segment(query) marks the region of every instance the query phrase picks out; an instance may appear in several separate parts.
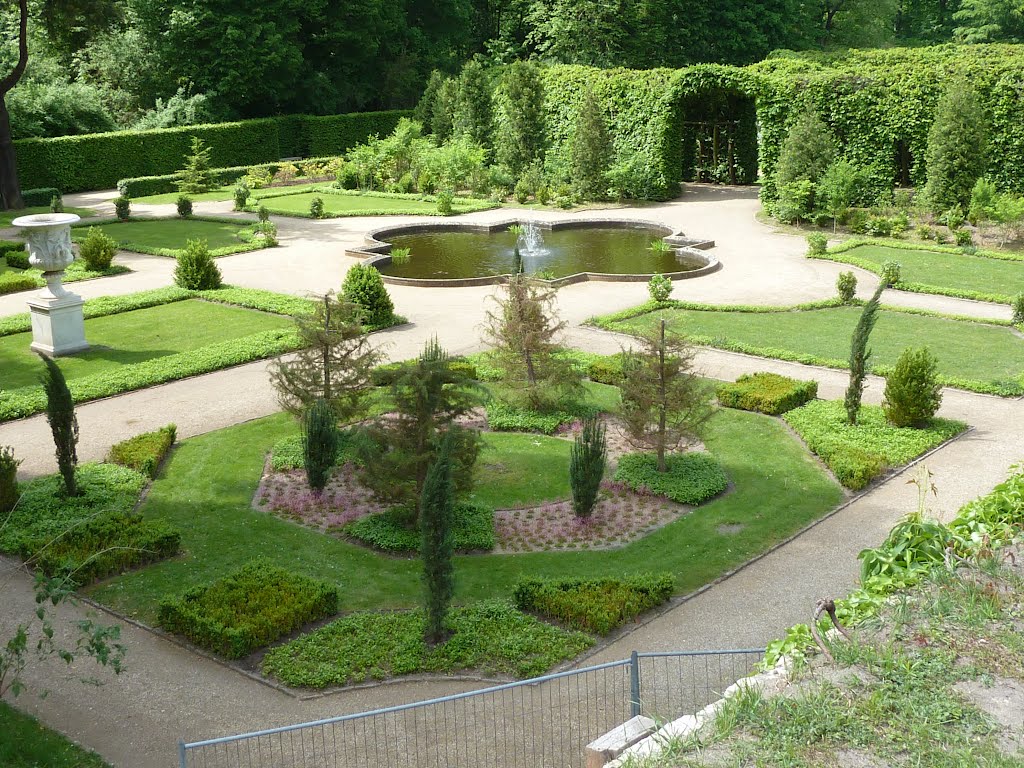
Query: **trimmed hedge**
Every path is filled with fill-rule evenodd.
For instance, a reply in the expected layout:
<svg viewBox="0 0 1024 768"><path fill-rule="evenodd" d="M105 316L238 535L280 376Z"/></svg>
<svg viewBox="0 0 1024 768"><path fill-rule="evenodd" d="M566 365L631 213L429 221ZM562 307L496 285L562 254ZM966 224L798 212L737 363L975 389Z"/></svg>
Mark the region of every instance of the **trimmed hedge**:
<svg viewBox="0 0 1024 768"><path fill-rule="evenodd" d="M513 594L515 603L520 610L537 613L543 617L557 621L573 629L603 635L607 634L647 611L667 601L674 591L675 583L671 573L632 576L623 579L607 578L591 580L577 579L549 579L533 577L522 580L515 586Z"/></svg>
<svg viewBox="0 0 1024 768"><path fill-rule="evenodd" d="M109 464L83 464L76 469L76 478L80 492L78 497L66 497L63 492L63 482L59 475L41 477L23 484L20 501L0 531L0 550L19 555L50 575L66 577L80 586L136 566L176 554L180 545L180 532L163 522L146 520L134 509L147 478L132 470Z"/></svg>
<svg viewBox="0 0 1024 768"><path fill-rule="evenodd" d="M161 463L176 439L176 428L173 423L154 431L141 434L112 445L106 461L132 469L154 479Z"/></svg>
<svg viewBox="0 0 1024 768"><path fill-rule="evenodd" d="M119 194L134 198L176 192L178 188L175 183L181 178L179 171L160 175L123 178L116 183ZM210 182L216 186L225 186L235 182L252 168L265 169L272 175L287 161L277 161L266 163L256 163L245 165L210 169ZM316 162L325 162L335 158L329 157L311 157L302 161L303 163ZM256 191L264 192L272 187ZM279 187L284 191L288 187Z"/></svg>
<svg viewBox="0 0 1024 768"><path fill-rule="evenodd" d="M666 456L667 471L663 473L657 470L657 456L652 453L632 453L620 457L614 479L641 493L645 492L666 497L675 502L696 506L725 491L728 486L728 479L718 462L710 455L704 452L689 452L682 454L671 454Z"/></svg>
<svg viewBox="0 0 1024 768"><path fill-rule="evenodd" d="M346 535L373 548L390 553L419 553L421 545L421 534L419 528L410 528L406 523L408 515L400 508L364 517L347 524L343 530ZM483 506L466 502L457 502L454 507L451 523L455 550L463 552L484 552L492 550L495 545L494 518L493 510Z"/></svg>
<svg viewBox="0 0 1024 768"><path fill-rule="evenodd" d="M120 179L172 174L183 167L185 158L191 153L192 136L200 137L211 148L211 166L221 168L275 162L283 157L338 155L374 134L385 135L392 131L400 118L411 114L403 111L346 114L321 117L293 115L217 124L200 125L142 131L128 131L47 138L22 139L14 142L19 177L24 187L57 187L65 193L114 188Z"/></svg>
<svg viewBox="0 0 1024 768"><path fill-rule="evenodd" d="M9 266L13 268L24 269L29 268L28 253L26 250L24 241L8 240L0 240L0 258L4 258Z"/></svg>
<svg viewBox="0 0 1024 768"><path fill-rule="evenodd" d="M44 206L49 206L54 196L61 196L60 190L55 187L43 187L32 189L23 189L22 192L23 201L27 207Z"/></svg>
<svg viewBox="0 0 1024 768"><path fill-rule="evenodd" d="M30 274L5 272L0 275L0 295L3 295L32 289L40 286L42 282Z"/></svg>
<svg viewBox="0 0 1024 768"><path fill-rule="evenodd" d="M182 635L195 644L230 659L242 658L307 624L335 614L338 610L338 590L327 583L292 573L261 558L252 562L210 584L189 589L179 597L166 597L159 603L159 623L166 630Z"/></svg>
<svg viewBox="0 0 1024 768"><path fill-rule="evenodd" d="M773 415L779 415L798 407L816 398L818 385L817 381L803 381L768 372L741 375L734 383L723 384L717 387L717 395L719 402L723 406Z"/></svg>

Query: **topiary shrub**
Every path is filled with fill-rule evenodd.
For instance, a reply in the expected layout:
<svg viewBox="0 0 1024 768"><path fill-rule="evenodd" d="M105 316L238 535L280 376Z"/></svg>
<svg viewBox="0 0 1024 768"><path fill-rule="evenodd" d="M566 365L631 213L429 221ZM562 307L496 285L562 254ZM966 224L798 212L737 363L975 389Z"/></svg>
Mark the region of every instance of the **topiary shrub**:
<svg viewBox="0 0 1024 768"><path fill-rule="evenodd" d="M185 248L177 257L177 264L174 274L175 285L188 290L212 290L222 287L222 274L211 255L206 240L188 240Z"/></svg>
<svg viewBox="0 0 1024 768"><path fill-rule="evenodd" d="M521 178L515 185L513 192L513 195L517 203L521 204L525 204L528 200L530 192L529 189L529 184L525 178Z"/></svg>
<svg viewBox="0 0 1024 768"><path fill-rule="evenodd" d="M901 263L894 261L886 261L881 266L880 279L883 285L887 287L892 287L899 283L901 278Z"/></svg>
<svg viewBox="0 0 1024 768"><path fill-rule="evenodd" d="M573 510L575 515L580 518L589 518L596 503L599 489L607 466L607 455L606 432L604 425L594 416L585 420L580 434L576 436L571 450L569 471Z"/></svg>
<svg viewBox="0 0 1024 768"><path fill-rule="evenodd" d="M339 442L336 418L329 403L322 399L316 399L304 414L303 421L303 464L309 485L314 494L320 494L324 488L334 465Z"/></svg>
<svg viewBox="0 0 1024 768"><path fill-rule="evenodd" d="M0 514L5 514L13 510L20 496L17 478L17 469L21 462L15 458L13 448L6 446L0 446Z"/></svg>
<svg viewBox="0 0 1024 768"><path fill-rule="evenodd" d="M323 199L317 195L310 202L309 212L311 217L315 219L322 219L325 215L325 208Z"/></svg>
<svg viewBox="0 0 1024 768"><path fill-rule="evenodd" d="M370 326L383 326L392 322L394 315L394 306L385 286L379 271L372 266L357 264L349 269L342 286L342 295L344 299L357 305L363 310L363 323Z"/></svg>
<svg viewBox="0 0 1024 768"><path fill-rule="evenodd" d="M720 385L717 389L718 402L723 406L773 415L780 415L817 398L817 381L803 381L768 372L741 375L735 382Z"/></svg>
<svg viewBox="0 0 1024 768"><path fill-rule="evenodd" d="M192 215L193 211L193 204L191 198L185 195L181 195L177 198L176 205L178 216L182 218L186 218Z"/></svg>
<svg viewBox="0 0 1024 768"><path fill-rule="evenodd" d="M112 201L115 207L115 213L117 218L122 221L126 221L130 218L131 210L130 211L131 203L130 198L124 195L120 195Z"/></svg>
<svg viewBox="0 0 1024 768"><path fill-rule="evenodd" d="M25 247L25 243L21 241L5 240L0 240L0 254L8 266L14 269L26 269L30 268L29 255Z"/></svg>
<svg viewBox="0 0 1024 768"><path fill-rule="evenodd" d="M922 424L932 418L938 410L942 398L941 387L937 380L937 359L926 347L919 349L906 348L901 354L892 372L887 376L882 407L887 420L896 427L905 427Z"/></svg>
<svg viewBox="0 0 1024 768"><path fill-rule="evenodd" d="M85 238L80 245L79 255L90 271L103 271L110 267L116 251L117 244L115 240L107 235L99 227L90 227Z"/></svg>
<svg viewBox="0 0 1024 768"><path fill-rule="evenodd" d="M1020 325L1024 324L1024 293L1019 293L1014 296L1012 303L1012 323L1016 325Z"/></svg>
<svg viewBox="0 0 1024 768"><path fill-rule="evenodd" d="M828 239L826 235L819 233L813 233L807 236L808 248L808 253L812 255L820 255L826 253L828 244Z"/></svg>
<svg viewBox="0 0 1024 768"><path fill-rule="evenodd" d="M648 291L652 300L658 302L663 302L668 300L673 290L674 286L671 280L660 274L654 274L651 278L648 284Z"/></svg>
<svg viewBox="0 0 1024 768"><path fill-rule="evenodd" d="M244 180L240 180L236 185L233 190L234 210L239 211L244 210L250 195L250 188Z"/></svg>
<svg viewBox="0 0 1024 768"><path fill-rule="evenodd" d="M852 271L841 272L836 281L837 296L845 304L851 304L855 297L857 285L857 279L855 275Z"/></svg>
<svg viewBox="0 0 1024 768"><path fill-rule="evenodd" d="M135 470L151 478L155 478L158 468L176 440L176 426L171 424L154 431L141 434L115 444L111 447L106 461Z"/></svg>

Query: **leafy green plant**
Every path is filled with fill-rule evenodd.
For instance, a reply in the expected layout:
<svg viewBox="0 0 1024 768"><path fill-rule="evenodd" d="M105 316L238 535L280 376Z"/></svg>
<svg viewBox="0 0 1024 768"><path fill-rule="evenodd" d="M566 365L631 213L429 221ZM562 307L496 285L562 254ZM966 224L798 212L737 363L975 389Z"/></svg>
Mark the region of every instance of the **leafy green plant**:
<svg viewBox="0 0 1024 768"><path fill-rule="evenodd" d="M360 307L363 312L363 322L370 326L385 326L391 323L394 316L394 306L382 279L380 272L370 265L356 264L348 269L342 287L342 298Z"/></svg>
<svg viewBox="0 0 1024 768"><path fill-rule="evenodd" d="M426 618L425 639L429 646L434 646L444 641L448 634L445 625L455 587L453 558L455 545L453 527L454 487L452 473L452 441L446 433L427 473L420 502L421 556L423 564L424 604Z"/></svg>
<svg viewBox="0 0 1024 768"><path fill-rule="evenodd" d="M454 198L454 193L448 189L444 189L437 193L436 205L438 214L444 216L449 216L453 214L454 210L453 206Z"/></svg>
<svg viewBox="0 0 1024 768"><path fill-rule="evenodd" d="M292 573L264 559L257 559L210 584L189 589L179 597L165 597L159 603L159 623L165 630L183 635L192 642L227 658L242 658L305 625L336 613L338 609L338 593L336 588L324 582Z"/></svg>
<svg viewBox="0 0 1024 768"><path fill-rule="evenodd" d="M614 480L623 483L637 492L664 496L678 503L698 505L723 492L728 487L728 479L718 462L706 452L688 452L684 454L672 454L666 457L666 467L665 471L659 470L657 457L653 454L645 453L627 454L620 457Z"/></svg>
<svg viewBox="0 0 1024 768"><path fill-rule="evenodd" d="M54 213L64 213L64 207L63 203L62 196L58 194L56 194L51 197L50 206L50 211Z"/></svg>
<svg viewBox="0 0 1024 768"><path fill-rule="evenodd" d="M827 251L828 243L828 239L826 235L819 233L812 233L807 236L807 240L810 254L815 255L822 254Z"/></svg>
<svg viewBox="0 0 1024 768"><path fill-rule="evenodd" d="M583 519L589 518L596 503L600 487L607 465L606 427L595 416L584 420L581 431L575 438L570 456L569 472L573 511L576 516Z"/></svg>
<svg viewBox="0 0 1024 768"><path fill-rule="evenodd" d="M852 337L849 367L850 371L849 382L844 401L848 421L851 425L856 426L862 398L864 383L867 373L871 351L868 347L868 340L877 320L881 294L886 285L884 278L871 298L865 305L859 318Z"/></svg>
<svg viewBox="0 0 1024 768"><path fill-rule="evenodd" d="M321 196L314 196L310 202L309 212L311 217L315 219L320 219L325 217L325 211L324 202Z"/></svg>
<svg viewBox="0 0 1024 768"><path fill-rule="evenodd" d="M17 479L17 469L21 461L15 458L13 447L7 446L0 446L0 514L5 514L13 510L20 496L19 485Z"/></svg>
<svg viewBox="0 0 1024 768"><path fill-rule="evenodd" d="M513 191L513 195L516 201L520 204L525 204L528 200L530 194L528 182L525 178L520 178L515 185Z"/></svg>
<svg viewBox="0 0 1024 768"><path fill-rule="evenodd" d="M724 406L779 416L816 398L818 385L816 381L803 381L768 372L741 375L735 382L719 385L716 391L719 403Z"/></svg>
<svg viewBox="0 0 1024 768"><path fill-rule="evenodd" d="M881 265L880 278L881 282L885 287L890 288L900 283L902 266L899 262L890 260L885 262Z"/></svg>
<svg viewBox="0 0 1024 768"><path fill-rule="evenodd" d="M422 542L420 531L407 525L411 514L408 510L396 508L385 512L366 516L346 525L343 531L346 535L375 549L390 553L419 553ZM456 502L451 514L451 526L454 550L461 552L489 552L495 547L494 511L486 506L465 502Z"/></svg>
<svg viewBox="0 0 1024 768"><path fill-rule="evenodd" d="M407 265L411 260L411 248L392 248L390 255L392 264L399 265Z"/></svg>
<svg viewBox="0 0 1024 768"><path fill-rule="evenodd" d="M157 430L139 435L114 444L108 453L107 461L135 470L151 478L155 478L157 471L176 439L176 426L171 424Z"/></svg>
<svg viewBox="0 0 1024 768"><path fill-rule="evenodd" d="M239 211L244 210L246 206L251 193L249 185L242 178L235 186L233 190L234 210Z"/></svg>
<svg viewBox="0 0 1024 768"><path fill-rule="evenodd" d="M495 431L520 432L535 432L551 435L562 426L595 414L597 409L582 403L568 404L550 409L536 410L495 399L490 399L485 404L488 426Z"/></svg>
<svg viewBox="0 0 1024 768"><path fill-rule="evenodd" d="M264 205L262 204L257 207L257 217L260 222L268 222L270 219L270 214L269 209Z"/></svg>
<svg viewBox="0 0 1024 768"><path fill-rule="evenodd" d="M887 376L882 407L888 421L896 427L906 427L924 424L934 416L940 406L942 398L941 386L937 379L937 360L926 346L919 349L906 348L901 354L892 372Z"/></svg>
<svg viewBox="0 0 1024 768"><path fill-rule="evenodd" d="M1020 325L1024 324L1024 293L1018 293L1013 297L1012 306L1012 323L1015 325Z"/></svg>
<svg viewBox="0 0 1024 768"><path fill-rule="evenodd" d="M211 171L211 156L212 150L200 136L192 136L190 153L185 160L185 166L179 173L179 178L176 185L180 193L184 195L195 195L204 193L210 190L213 186Z"/></svg>
<svg viewBox="0 0 1024 768"><path fill-rule="evenodd" d="M181 195L177 198L176 205L177 212L179 217L184 218L190 217L193 213L193 204L191 198L185 195Z"/></svg>
<svg viewBox="0 0 1024 768"><path fill-rule="evenodd" d="M90 271L101 271L109 268L117 250L117 242L98 227L90 227L85 238L79 246L79 255Z"/></svg>
<svg viewBox="0 0 1024 768"><path fill-rule="evenodd" d="M648 291L652 300L658 302L667 301L672 293L674 286L671 280L660 274L654 274L651 278L648 284ZM654 241L658 243L664 241Z"/></svg>
<svg viewBox="0 0 1024 768"><path fill-rule="evenodd" d="M946 211L956 205L968 207L975 184L985 174L987 162L986 153L989 128L986 114L973 87L966 80L954 80L948 84L939 101L934 121L929 132L925 164L928 175L923 197L934 212Z"/></svg>
<svg viewBox="0 0 1024 768"><path fill-rule="evenodd" d="M222 286L222 274L210 253L209 248L205 240L191 240L186 241L186 247L176 258L177 263L174 273L175 285L188 290L206 290L217 289Z"/></svg>
<svg viewBox="0 0 1024 768"><path fill-rule="evenodd" d="M837 294L840 301L844 304L848 304L852 303L856 295L857 281L855 274L851 271L844 271L838 276L836 284Z"/></svg>
<svg viewBox="0 0 1024 768"><path fill-rule="evenodd" d="M131 201L126 195L120 195L112 201L115 207L115 213L117 218L122 221L126 221L130 218L131 212Z"/></svg>
<svg viewBox="0 0 1024 768"><path fill-rule="evenodd" d="M520 610L536 613L574 629L601 635L606 635L645 612L666 602L671 598L675 585L672 573L634 575L625 578L581 579L548 579L533 577L519 581L513 589L513 599Z"/></svg>

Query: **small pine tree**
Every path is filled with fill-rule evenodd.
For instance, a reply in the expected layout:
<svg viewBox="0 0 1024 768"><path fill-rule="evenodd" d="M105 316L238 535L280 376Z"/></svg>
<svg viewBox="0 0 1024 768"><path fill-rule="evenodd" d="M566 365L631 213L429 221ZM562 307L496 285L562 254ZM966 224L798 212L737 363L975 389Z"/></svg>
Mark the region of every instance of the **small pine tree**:
<svg viewBox="0 0 1024 768"><path fill-rule="evenodd" d="M623 378L621 386L622 415L627 437L635 446L652 450L657 454L659 472L667 471L666 452L686 441L699 437L703 427L713 413L709 391L693 368L694 350L683 337L668 332L663 319L657 328L640 336L640 351L623 351Z"/></svg>
<svg viewBox="0 0 1024 768"><path fill-rule="evenodd" d="M574 515L581 518L589 518L596 503L599 490L607 465L606 427L596 418L589 418L584 421L581 432L575 439L571 450L569 472Z"/></svg>
<svg viewBox="0 0 1024 768"><path fill-rule="evenodd" d="M446 640L445 621L454 591L454 539L452 529L452 521L454 502L454 487L452 475L451 441L445 436L441 441L437 454L426 475L420 500L421 516L421 555L423 563L423 577L425 585L425 609L426 617L425 640L431 647Z"/></svg>
<svg viewBox="0 0 1024 768"><path fill-rule="evenodd" d="M211 290L220 288L222 284L222 274L210 253L206 240L187 240L185 249L179 253L176 259L177 263L174 274L175 285L188 290Z"/></svg>
<svg viewBox="0 0 1024 768"><path fill-rule="evenodd" d="M413 113L413 119L422 125L424 134L434 133L432 123L434 106L438 97L439 92L446 78L439 70L433 69L429 77L422 96L416 106Z"/></svg>
<svg viewBox="0 0 1024 768"><path fill-rule="evenodd" d="M394 306L380 273L374 267L362 264L356 264L350 268L346 274L342 287L342 298L360 307L363 312L363 323L372 326L383 326L393 321L394 313Z"/></svg>
<svg viewBox="0 0 1024 768"><path fill-rule="evenodd" d="M465 64L459 77L453 119L453 131L455 135L467 135L476 144L485 147L490 145L493 118L492 113L492 96L490 82L485 68L479 60L474 59Z"/></svg>
<svg viewBox="0 0 1024 768"><path fill-rule="evenodd" d="M530 62L516 61L506 69L495 95L495 121L494 144L497 161L509 170L514 177L519 177L529 165L538 160L543 160L545 147L544 90L538 67Z"/></svg>
<svg viewBox="0 0 1024 768"><path fill-rule="evenodd" d="M303 416L303 460L308 483L314 494L319 495L323 490L336 460L339 438L335 416L330 404L326 400L317 399L310 406Z"/></svg>
<svg viewBox="0 0 1024 768"><path fill-rule="evenodd" d="M882 407L889 422L898 427L906 427L924 423L935 415L941 403L942 395L937 372L937 360L926 347L917 350L910 348L903 350L891 374L887 377Z"/></svg>
<svg viewBox="0 0 1024 768"><path fill-rule="evenodd" d="M775 175L775 187L780 190L793 183L806 180L815 185L822 177L835 158L837 150L834 136L815 111L808 109L799 115L797 119L790 128L781 148Z"/></svg>
<svg viewBox="0 0 1024 768"><path fill-rule="evenodd" d="M197 136L193 136L191 142L191 152L185 161L185 166L179 173L180 179L174 182L181 194L193 196L207 192L213 188L211 168L211 148L207 146L203 140Z"/></svg>
<svg viewBox="0 0 1024 768"><path fill-rule="evenodd" d="M315 312L310 315L300 315L295 318L301 349L292 355L275 361L270 372L271 383L277 390L280 403L285 410L297 416L312 407L315 402L324 401L330 407L336 421L349 422L364 413L362 396L371 385L371 370L383 360L382 353L372 348L361 324L361 310L350 302L338 301L329 292L317 302Z"/></svg>
<svg viewBox="0 0 1024 768"><path fill-rule="evenodd" d="M180 195L176 201L176 205L178 216L182 218L187 218L193 215L193 203L190 197L186 195Z"/></svg>
<svg viewBox="0 0 1024 768"><path fill-rule="evenodd" d="M877 320L881 294L885 288L885 283L881 282L873 295L865 305L853 334L851 343L850 372L849 384L845 395L844 402L849 424L856 426L861 403L868 364L871 353L867 346L870 335Z"/></svg>
<svg viewBox="0 0 1024 768"><path fill-rule="evenodd" d="M429 122L432 133L439 145L444 143L453 136L454 113L458 94L458 81L453 78L446 78L440 85L432 105Z"/></svg>
<svg viewBox="0 0 1024 768"><path fill-rule="evenodd" d="M0 446L0 514L4 514L13 510L20 496L17 478L17 469L21 462L15 458L13 448L6 446ZM1 526L4 520L0 520Z"/></svg>
<svg viewBox="0 0 1024 768"><path fill-rule="evenodd" d="M58 468L64 483L66 495L72 497L79 495L75 475L77 464L77 445L79 430L72 397L61 369L51 358L41 355L45 368L41 381L46 394L46 418L51 430L55 445Z"/></svg>
<svg viewBox="0 0 1024 768"><path fill-rule="evenodd" d="M588 89L584 94L576 120L575 130L573 134L571 158L571 175L574 191L582 200L603 200L607 198L609 186L606 175L612 159L612 145L600 107L592 91Z"/></svg>
<svg viewBox="0 0 1024 768"><path fill-rule="evenodd" d="M925 161L927 178L924 197L932 212L941 213L959 204L965 210L970 208L972 192L977 182L985 173L987 161L986 154L988 130L984 112L973 89L965 81L951 83L939 100L935 119L929 132Z"/></svg>

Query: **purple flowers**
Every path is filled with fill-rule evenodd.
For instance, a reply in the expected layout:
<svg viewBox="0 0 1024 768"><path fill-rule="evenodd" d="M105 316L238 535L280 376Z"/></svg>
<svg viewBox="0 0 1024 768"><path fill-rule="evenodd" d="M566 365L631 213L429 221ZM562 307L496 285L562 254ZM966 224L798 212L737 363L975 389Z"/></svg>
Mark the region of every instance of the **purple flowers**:
<svg viewBox="0 0 1024 768"><path fill-rule="evenodd" d="M385 511L386 507L376 502L369 490L359 484L355 466L348 463L334 469L324 490L319 496L309 489L303 470L272 471L268 464L254 498L253 508L270 512L321 531L333 531L358 518L378 512Z"/></svg>

